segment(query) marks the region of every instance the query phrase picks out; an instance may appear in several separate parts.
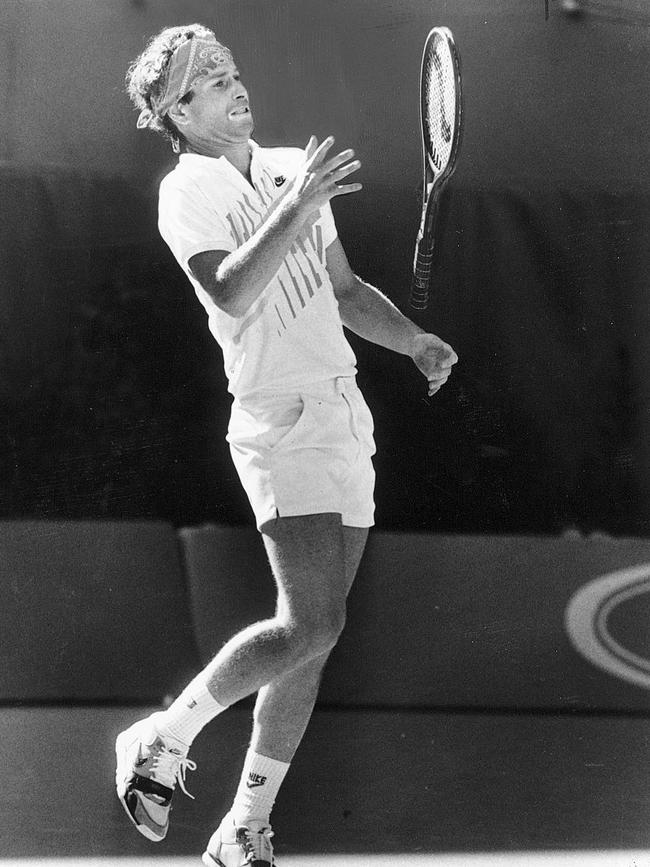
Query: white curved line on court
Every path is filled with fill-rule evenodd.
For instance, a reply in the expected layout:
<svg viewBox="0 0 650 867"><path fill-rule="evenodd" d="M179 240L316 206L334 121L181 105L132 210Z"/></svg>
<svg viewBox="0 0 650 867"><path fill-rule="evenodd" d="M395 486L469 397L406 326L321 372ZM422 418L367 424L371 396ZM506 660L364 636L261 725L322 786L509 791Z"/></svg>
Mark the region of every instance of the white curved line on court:
<svg viewBox="0 0 650 867"><path fill-rule="evenodd" d="M631 651L623 646L613 638L607 627L607 620L612 611L620 604L642 593L650 590L650 578L633 587L616 594L604 603L599 613L596 625L597 633L600 639L616 656L629 663L632 667L640 670L650 675L650 660Z"/></svg>
<svg viewBox="0 0 650 867"><path fill-rule="evenodd" d="M570 599L565 610L565 625L567 633L576 650L596 666L621 679L650 690L650 660L623 647L608 631L607 620L616 607L628 600L650 591L650 563L642 565L621 570L601 576L581 587Z"/></svg>

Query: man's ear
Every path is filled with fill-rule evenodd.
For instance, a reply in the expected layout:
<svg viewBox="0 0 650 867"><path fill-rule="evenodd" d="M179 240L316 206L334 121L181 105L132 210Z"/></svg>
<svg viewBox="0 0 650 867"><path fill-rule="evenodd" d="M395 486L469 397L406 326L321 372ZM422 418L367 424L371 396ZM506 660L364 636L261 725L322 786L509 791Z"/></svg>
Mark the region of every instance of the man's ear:
<svg viewBox="0 0 650 867"><path fill-rule="evenodd" d="M168 111L167 114L174 124L178 127L184 126L188 123L187 112L187 103L178 100Z"/></svg>

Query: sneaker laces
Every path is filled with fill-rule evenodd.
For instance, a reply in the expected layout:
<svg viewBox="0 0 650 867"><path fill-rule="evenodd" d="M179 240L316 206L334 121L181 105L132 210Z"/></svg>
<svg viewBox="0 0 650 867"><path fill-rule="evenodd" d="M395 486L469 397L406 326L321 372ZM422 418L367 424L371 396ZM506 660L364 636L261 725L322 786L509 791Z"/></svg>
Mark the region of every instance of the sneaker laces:
<svg viewBox="0 0 650 867"><path fill-rule="evenodd" d="M271 848L271 859L270 864L273 864L272 855L272 851L270 839L275 833L269 828L263 828L258 831L252 831L246 827L238 827L236 833L237 843L241 846L245 856L245 862L250 863L257 861L267 861L269 854L269 848Z"/></svg>
<svg viewBox="0 0 650 867"><path fill-rule="evenodd" d="M191 799L195 799L193 795L188 792L185 786L186 771L195 771L197 767L196 763L187 757L165 747L161 747L160 751L154 755L152 761L151 778L170 789L174 789L177 783L183 793Z"/></svg>

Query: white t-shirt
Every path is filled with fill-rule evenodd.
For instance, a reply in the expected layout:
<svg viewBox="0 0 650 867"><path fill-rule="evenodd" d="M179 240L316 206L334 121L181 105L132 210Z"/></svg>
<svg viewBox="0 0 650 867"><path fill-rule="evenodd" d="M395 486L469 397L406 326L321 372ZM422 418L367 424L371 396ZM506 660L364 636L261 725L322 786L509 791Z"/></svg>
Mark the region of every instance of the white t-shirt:
<svg viewBox="0 0 650 867"><path fill-rule="evenodd" d="M225 157L216 158L182 153L175 168L161 181L159 199L159 231L190 280L208 315L210 330L222 349L229 391L240 400L258 391L285 390L340 376L356 375L356 358L344 334L337 303L326 267L326 248L336 239L336 229L329 205L314 214L292 246L275 276L242 318L222 312L193 276L187 263L192 256L208 250L234 251L263 223L305 154L298 148L262 148L251 142L252 155L251 172L254 188Z"/></svg>

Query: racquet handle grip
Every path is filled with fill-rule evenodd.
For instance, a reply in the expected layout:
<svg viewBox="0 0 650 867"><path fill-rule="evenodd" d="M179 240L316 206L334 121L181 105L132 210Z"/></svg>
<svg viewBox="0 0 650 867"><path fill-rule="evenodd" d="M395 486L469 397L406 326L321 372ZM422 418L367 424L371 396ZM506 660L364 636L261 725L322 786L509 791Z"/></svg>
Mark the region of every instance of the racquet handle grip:
<svg viewBox="0 0 650 867"><path fill-rule="evenodd" d="M423 253L418 250L416 253L410 299L410 304L412 308L419 310L425 310L428 304L429 296L430 279L434 256L433 252L429 253Z"/></svg>

